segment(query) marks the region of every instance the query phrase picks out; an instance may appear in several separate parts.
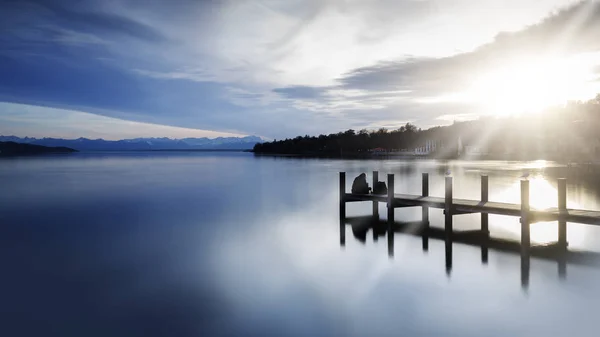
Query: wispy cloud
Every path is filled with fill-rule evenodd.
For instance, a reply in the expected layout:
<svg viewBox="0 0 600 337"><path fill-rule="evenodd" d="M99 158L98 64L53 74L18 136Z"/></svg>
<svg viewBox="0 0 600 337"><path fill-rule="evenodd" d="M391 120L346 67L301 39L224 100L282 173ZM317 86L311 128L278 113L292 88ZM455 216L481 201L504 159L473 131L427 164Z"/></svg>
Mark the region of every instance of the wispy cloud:
<svg viewBox="0 0 600 337"><path fill-rule="evenodd" d="M337 1L333 0L245 1L197 1L185 0L140 2L133 0L98 1L36 0L14 1L0 0L0 100L77 109L113 118L183 127L239 132L275 138L303 133L333 132L348 127L376 127L409 121L425 126L447 121L445 115L475 116L482 113L476 104L460 100L460 91L472 84L475 74L497 67L524 55L574 57L600 51L597 1L580 3L541 21L552 10L576 2L572 0L525 1L521 0L411 0ZM593 58L585 60L593 66Z"/></svg>
<svg viewBox="0 0 600 337"><path fill-rule="evenodd" d="M114 140L126 138L149 137L168 137L175 138L198 137L207 137L211 138L220 137L242 136L241 134L218 132L211 131L176 127L117 119L79 111L8 103L0 103L0 135L11 135L40 137L77 138L81 137L90 138L100 138Z"/></svg>
<svg viewBox="0 0 600 337"><path fill-rule="evenodd" d="M575 65L591 69L600 63L600 41L595 37L600 28L600 5L596 2L582 2L560 11L538 23L515 32L498 34L492 42L483 45L470 52L461 53L445 57L405 57L398 60L380 62L370 66L356 68L339 77L337 85L325 86L294 86L274 89L283 97L304 108L339 111L345 111L350 115L353 110L370 109L387 109L402 105L403 112L427 109L426 105L431 109L439 109L437 120L446 121L456 119L474 118L487 112L484 107L478 106L472 102L462 93L474 86L481 75L492 70L510 66L515 62L539 63L557 59L567 63L566 66ZM449 114L443 112L455 102L462 102L472 113ZM423 124L431 123L424 117L415 116L414 120ZM352 96L353 92L361 92Z"/></svg>

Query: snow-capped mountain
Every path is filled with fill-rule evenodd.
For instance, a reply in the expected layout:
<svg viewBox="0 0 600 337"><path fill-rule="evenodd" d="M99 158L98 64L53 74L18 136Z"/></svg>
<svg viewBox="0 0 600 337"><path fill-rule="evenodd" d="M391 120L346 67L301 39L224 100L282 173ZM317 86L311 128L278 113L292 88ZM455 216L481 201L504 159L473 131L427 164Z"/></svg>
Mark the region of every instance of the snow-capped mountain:
<svg viewBox="0 0 600 337"><path fill-rule="evenodd" d="M119 140L115 141L100 139L89 139L85 138L71 139L49 138L40 138L8 136L0 136L0 141L10 141L14 142L55 147L67 147L82 151L112 151L135 150L243 150L252 149L255 144L264 141L259 137L255 136L237 137L199 138L169 139L171 138L140 138Z"/></svg>

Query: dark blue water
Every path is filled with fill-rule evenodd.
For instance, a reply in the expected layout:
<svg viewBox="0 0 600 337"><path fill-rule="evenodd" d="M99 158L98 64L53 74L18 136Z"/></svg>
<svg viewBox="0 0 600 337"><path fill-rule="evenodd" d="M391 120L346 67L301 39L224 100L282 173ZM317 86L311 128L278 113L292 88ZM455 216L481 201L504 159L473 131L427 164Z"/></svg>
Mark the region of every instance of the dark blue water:
<svg viewBox="0 0 600 337"><path fill-rule="evenodd" d="M556 262L532 258L527 289L521 285L520 256L490 249L488 264L481 264L480 248L454 243L451 273L446 273L444 241L430 240L426 253L418 236L395 234L393 258L389 258L387 240L374 241L369 234L365 243L354 239L351 228L346 228L346 246L341 248L338 214L338 171L347 171L349 179L363 172L395 173L397 192L420 193L420 172L430 172L431 195L442 195L443 175L449 164L455 180L455 197L479 197L479 174L490 174L490 200L519 201L518 178L525 169L531 172L532 204L541 208L555 205L556 193L552 163L454 162L448 164L429 162L320 160L258 157L243 153L107 153L0 160L0 336L483 336L564 336L597 336L596 313L600 294L600 269L590 264L568 264L566 278L558 277ZM569 224L570 249L600 251L600 229ZM586 183L570 183L568 189L570 207L600 209L600 199L594 187ZM491 236L519 239L518 219L490 217ZM532 226L533 242L556 241L556 225L551 223ZM478 215L464 215L454 219L456 228L478 228ZM396 210L396 220L420 220L421 209ZM348 216L370 214L370 203L348 205ZM431 210L432 226L443 226L441 211ZM379 214L386 215L383 204Z"/></svg>

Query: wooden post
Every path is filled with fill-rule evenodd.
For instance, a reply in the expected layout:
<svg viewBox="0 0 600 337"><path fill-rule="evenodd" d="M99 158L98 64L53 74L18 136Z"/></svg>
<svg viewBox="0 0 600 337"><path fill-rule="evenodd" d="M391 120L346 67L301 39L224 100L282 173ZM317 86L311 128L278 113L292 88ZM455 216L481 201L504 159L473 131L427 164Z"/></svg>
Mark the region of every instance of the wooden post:
<svg viewBox="0 0 600 337"><path fill-rule="evenodd" d="M563 253L558 256L558 270L559 278L563 280L566 279L567 269L566 252Z"/></svg>
<svg viewBox="0 0 600 337"><path fill-rule="evenodd" d="M345 193L346 188L345 187L346 180L345 177L345 172L340 172L339 175L339 197L340 195L339 204L339 215L341 220L344 220L346 217Z"/></svg>
<svg viewBox="0 0 600 337"><path fill-rule="evenodd" d="M394 215L394 207L393 203L394 193L394 174L388 174L388 186L387 207L388 234L387 232L388 238L388 255L391 259L394 254L394 233L393 229Z"/></svg>
<svg viewBox="0 0 600 337"><path fill-rule="evenodd" d="M426 231L425 230L422 234L422 249L424 252L428 252L429 246L429 233Z"/></svg>
<svg viewBox="0 0 600 337"><path fill-rule="evenodd" d="M562 178L558 180L558 208L560 216L566 215L567 211L567 207L566 203L567 199L566 190L566 179ZM567 234L566 221L560 219L558 222L558 243L560 248L566 250L568 244L567 241Z"/></svg>
<svg viewBox="0 0 600 337"><path fill-rule="evenodd" d="M388 234L388 256L389 258L393 258L394 256L394 233L393 231L389 231Z"/></svg>
<svg viewBox="0 0 600 337"><path fill-rule="evenodd" d="M428 173L422 173L422 197L428 197L429 195L429 181L428 177L429 177ZM426 231L429 227L429 207L425 206L422 206L422 220L424 227Z"/></svg>
<svg viewBox="0 0 600 337"><path fill-rule="evenodd" d="M373 216L374 220L378 220L379 218L379 207L378 209L379 202L377 201L373 201ZM373 192L378 181L378 171L373 171L373 186L372 184Z"/></svg>
<svg viewBox="0 0 600 337"><path fill-rule="evenodd" d="M374 200L372 203L373 221L372 231L373 239L374 241L378 241L378 236L376 228L379 222L379 201ZM378 171L373 171L372 190L374 193L375 191L375 187L379 179L378 178Z"/></svg>
<svg viewBox="0 0 600 337"><path fill-rule="evenodd" d="M488 242L489 238L490 237L486 237L483 241L481 247L481 258L482 264L488 264L489 246Z"/></svg>
<svg viewBox="0 0 600 337"><path fill-rule="evenodd" d="M488 176L486 175L482 175L481 178L481 201L482 203L486 203L489 201L488 197L489 193ZM489 235L489 234L488 217L489 219L488 213L483 213L482 211L481 216L481 230L484 235Z"/></svg>
<svg viewBox="0 0 600 337"><path fill-rule="evenodd" d="M530 243L530 213L529 192L529 181L525 179L521 181L521 255L529 255Z"/></svg>
<svg viewBox="0 0 600 337"><path fill-rule="evenodd" d="M389 231L388 235L390 235L392 231L394 220L394 207L393 203L394 199L394 174L388 174L388 188L387 205L388 209L387 209L388 231Z"/></svg>
<svg viewBox="0 0 600 337"><path fill-rule="evenodd" d="M447 238L445 240L445 261L446 273L448 277L451 275L452 267L452 262L453 258L452 253L453 255L452 248L452 243L451 239Z"/></svg>
<svg viewBox="0 0 600 337"><path fill-rule="evenodd" d="M445 217L445 233L447 237L451 237L453 229L452 207L453 197L453 177L445 177Z"/></svg>
<svg viewBox="0 0 600 337"><path fill-rule="evenodd" d="M339 172L339 215L340 229L339 227L340 233L340 244L343 248L345 245L345 220L346 216L345 193L345 172Z"/></svg>
<svg viewBox="0 0 600 337"><path fill-rule="evenodd" d="M345 247L346 240L345 231L345 221L344 219L340 217L340 224L339 222L340 228L339 227L340 233L340 245L341 247Z"/></svg>
<svg viewBox="0 0 600 337"><path fill-rule="evenodd" d="M522 253L521 258L521 284L523 291L527 292L529 287L530 271L530 256L528 255L523 255Z"/></svg>

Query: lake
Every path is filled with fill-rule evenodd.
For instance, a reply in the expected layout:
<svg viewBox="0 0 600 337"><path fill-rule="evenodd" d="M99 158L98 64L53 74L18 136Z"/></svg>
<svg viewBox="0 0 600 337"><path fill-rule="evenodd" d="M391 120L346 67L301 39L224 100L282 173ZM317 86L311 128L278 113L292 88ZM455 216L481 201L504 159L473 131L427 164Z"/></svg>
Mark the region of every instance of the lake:
<svg viewBox="0 0 600 337"><path fill-rule="evenodd" d="M338 171L347 171L347 189L358 173L378 170L382 181L387 173L396 173L396 193L421 193L421 172L430 173L430 195L443 196L445 171L450 169L454 178L454 197L479 199L480 174L489 174L490 201L519 202L519 176L530 171L532 207L542 208L556 206L556 178L569 170L550 162L345 160L256 157L248 153L140 152L132 153L79 153L75 155L0 159L0 267L0 336L479 336L598 336L596 314L600 295L600 269L592 263L568 264L566 274L560 277L556 261L532 258L528 271L528 287L523 287L520 255L490 249L487 263L482 263L480 248L458 243L452 245L452 268L448 272L445 241L431 239L425 252L421 237L398 233L394 235L393 258L388 255L388 240L367 235L364 242L355 238L351 226L345 226L345 246L341 246L338 213ZM600 183L569 172L568 207L600 210ZM600 228L568 224L569 249L600 253ZM521 230L517 218L490 216L491 236L519 240ZM539 243L557 240L557 223L532 224L532 241ZM479 225L479 214L454 216L455 229L476 229ZM396 209L396 221L420 221L421 208ZM371 215L369 202L348 204L347 216ZM429 210L432 227L444 227L442 210ZM382 203L379 215L387 214Z"/></svg>

